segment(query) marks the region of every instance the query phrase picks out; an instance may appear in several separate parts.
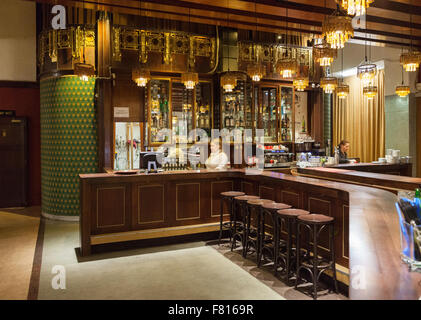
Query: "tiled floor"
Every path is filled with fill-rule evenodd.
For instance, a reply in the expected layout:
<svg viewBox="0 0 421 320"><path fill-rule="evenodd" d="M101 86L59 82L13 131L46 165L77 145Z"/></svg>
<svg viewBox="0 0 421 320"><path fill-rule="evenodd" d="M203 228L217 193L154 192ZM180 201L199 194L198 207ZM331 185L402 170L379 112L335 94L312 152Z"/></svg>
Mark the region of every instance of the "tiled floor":
<svg viewBox="0 0 421 320"><path fill-rule="evenodd" d="M310 299L310 297L286 285L278 279L274 277L269 267L257 268L252 256L245 260L238 251L231 252L226 243L219 246L214 241L204 242L194 242L156 247L118 251L96 254L86 258L78 258L75 250L79 245L79 223L43 220L44 232L41 261L37 299L176 299L186 300L197 299L263 299L268 300L297 299ZM0 211L0 255L10 257L0 261L0 299L27 299L29 282L31 274L39 223L39 208L25 211ZM65 282L61 283L66 289L54 289L52 283L57 283L57 273L52 273L55 265L65 272ZM320 299L345 299L342 295L331 294L320 297Z"/></svg>

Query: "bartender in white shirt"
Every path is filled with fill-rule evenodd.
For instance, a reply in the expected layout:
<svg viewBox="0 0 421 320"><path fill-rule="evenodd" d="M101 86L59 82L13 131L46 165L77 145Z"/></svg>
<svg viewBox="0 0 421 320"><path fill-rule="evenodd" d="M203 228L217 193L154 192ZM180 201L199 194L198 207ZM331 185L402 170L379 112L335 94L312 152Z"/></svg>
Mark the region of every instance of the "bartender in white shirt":
<svg viewBox="0 0 421 320"><path fill-rule="evenodd" d="M206 161L205 164L207 169L210 169L223 170L227 169L228 159L227 155L223 152L221 150L221 143L220 139L213 139L211 142L211 153L209 157Z"/></svg>

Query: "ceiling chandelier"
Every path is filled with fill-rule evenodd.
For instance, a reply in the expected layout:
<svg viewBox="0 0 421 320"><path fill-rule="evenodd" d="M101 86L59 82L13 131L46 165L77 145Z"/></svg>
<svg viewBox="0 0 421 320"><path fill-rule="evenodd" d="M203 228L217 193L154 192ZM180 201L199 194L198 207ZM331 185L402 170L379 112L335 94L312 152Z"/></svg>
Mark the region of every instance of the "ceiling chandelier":
<svg viewBox="0 0 421 320"><path fill-rule="evenodd" d="M283 78L291 78L296 74L298 69L298 65L297 60L293 58L288 55L289 50L288 45L288 8L286 8L286 51L284 57L277 62L276 67L277 72L279 72Z"/></svg>
<svg viewBox="0 0 421 320"><path fill-rule="evenodd" d="M370 4L374 2L374 0L335 0L336 2L342 6L344 10L347 10L347 14L350 15L354 15L358 16L363 15L366 13L366 9L368 8Z"/></svg>
<svg viewBox="0 0 421 320"><path fill-rule="evenodd" d="M83 37L83 63L76 63L74 67L74 74L78 76L82 81L88 81L90 77L96 76L95 75L95 69L94 65L93 65L86 63L85 55L86 41L86 30L84 26ZM85 9L85 1L83 1L83 9Z"/></svg>
<svg viewBox="0 0 421 320"><path fill-rule="evenodd" d="M349 38L354 36L354 31L352 25L352 21L351 17L342 15L338 9L330 16L326 16L322 24L322 35L330 45L334 49L338 49L343 48L345 44Z"/></svg>
<svg viewBox="0 0 421 320"><path fill-rule="evenodd" d="M321 78L320 83L320 85L323 89L326 94L330 94L334 92L336 89L338 85L338 79L335 77L327 76L329 77L325 77Z"/></svg>
<svg viewBox="0 0 421 320"><path fill-rule="evenodd" d="M145 87L147 83L150 79L150 74L149 70L147 70L141 67L135 67L132 71L132 80L140 87Z"/></svg>
<svg viewBox="0 0 421 320"><path fill-rule="evenodd" d="M261 80L265 74L265 66L258 62L255 63L252 63L247 66L247 73L254 82L257 82Z"/></svg>
<svg viewBox="0 0 421 320"><path fill-rule="evenodd" d="M221 76L220 83L225 92L232 92L235 87L236 87L237 83L237 78L235 74L231 72L228 72Z"/></svg>
<svg viewBox="0 0 421 320"><path fill-rule="evenodd" d="M135 82L137 86L142 87L146 87L147 83L150 79L151 78L150 73L150 71L145 68L145 67L141 65L142 66L137 66L132 69L132 80ZM141 20L141 2L140 0L139 11L139 16Z"/></svg>
<svg viewBox="0 0 421 320"><path fill-rule="evenodd" d="M181 80L186 88L186 89L190 90L194 89L197 83L199 82L198 73L190 72L186 72L181 75Z"/></svg>
<svg viewBox="0 0 421 320"><path fill-rule="evenodd" d="M401 64L407 72L415 72L418 68L421 62L421 54L418 50L413 50L413 38L412 17L412 13L410 13L410 48L408 52L406 53L402 53L400 57L400 62ZM411 6L412 5L412 1L410 1Z"/></svg>
<svg viewBox="0 0 421 320"><path fill-rule="evenodd" d="M367 96L367 99L371 100L377 95L378 91L378 90L377 86L374 86L370 85L363 88L363 93L366 98Z"/></svg>
<svg viewBox="0 0 421 320"><path fill-rule="evenodd" d="M320 44L315 44L313 48L316 60L322 67L328 66L332 65L331 64L337 56L337 49L334 49L330 48L329 44L327 43L323 40Z"/></svg>
<svg viewBox="0 0 421 320"><path fill-rule="evenodd" d="M308 86L309 85L309 81L308 77L304 77L300 76L301 77L296 77L293 81L293 85L296 91L300 91L301 92L305 90Z"/></svg>
<svg viewBox="0 0 421 320"><path fill-rule="evenodd" d="M405 97L410 93L410 89L409 86L405 86L404 84L403 73L403 66L402 68L401 77L402 81L401 85L398 85L395 90L395 93L400 97Z"/></svg>
<svg viewBox="0 0 421 320"><path fill-rule="evenodd" d="M191 64L189 58L188 65L188 72L182 74L181 76L181 80L183 83L186 89L190 90L194 89L196 85L199 81L198 73L192 72L190 70ZM189 34L190 32L190 9L189 7ZM190 50L192 49L191 47Z"/></svg>
<svg viewBox="0 0 421 320"><path fill-rule="evenodd" d="M368 86L374 79L377 73L377 68L376 64L375 64L370 61L371 59L371 43L370 41L369 52L369 58L368 60L367 49L367 26L366 24L365 35L365 42L364 47L365 53L365 57L364 61L360 63L360 64L357 68L357 75L362 82L363 86Z"/></svg>
<svg viewBox="0 0 421 320"><path fill-rule="evenodd" d="M350 90L348 85L343 82L343 68L344 70L343 63L343 57L344 49L342 49L341 56L341 69L342 67L341 76L341 81L336 90L337 95L339 99L346 99L348 95Z"/></svg>

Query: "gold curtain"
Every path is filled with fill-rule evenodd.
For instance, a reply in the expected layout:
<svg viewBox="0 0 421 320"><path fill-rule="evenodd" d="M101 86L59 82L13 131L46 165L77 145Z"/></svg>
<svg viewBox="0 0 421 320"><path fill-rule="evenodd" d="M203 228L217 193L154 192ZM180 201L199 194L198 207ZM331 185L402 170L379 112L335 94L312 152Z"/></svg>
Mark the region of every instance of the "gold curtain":
<svg viewBox="0 0 421 320"><path fill-rule="evenodd" d="M333 110L333 142L336 147L342 139L350 141L350 149L348 153L348 157L359 157L361 162L369 162L377 160L380 157L384 157L385 151L385 111L384 80L384 70L379 70L377 75L373 82L378 88L378 94L371 100L367 99L363 94L363 86L360 79L356 76L347 77L343 81L350 86L350 93L346 99L340 99L335 95Z"/></svg>

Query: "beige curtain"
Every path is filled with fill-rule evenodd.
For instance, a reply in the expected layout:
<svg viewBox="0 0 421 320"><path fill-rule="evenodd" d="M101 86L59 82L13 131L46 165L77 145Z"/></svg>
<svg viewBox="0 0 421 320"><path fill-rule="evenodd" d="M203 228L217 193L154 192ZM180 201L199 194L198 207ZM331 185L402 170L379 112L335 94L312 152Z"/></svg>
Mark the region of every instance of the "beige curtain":
<svg viewBox="0 0 421 320"><path fill-rule="evenodd" d="M345 78L344 82L350 86L350 93L346 99L340 99L335 95L333 110L333 141L334 145L338 145L341 140L348 140L350 143L350 149L347 157L356 157L360 158L361 162L370 162L376 160L380 157L384 157L385 151L385 119L384 70L379 70L374 82L378 89L378 94L371 101L363 96L363 87L360 79L356 76Z"/></svg>

